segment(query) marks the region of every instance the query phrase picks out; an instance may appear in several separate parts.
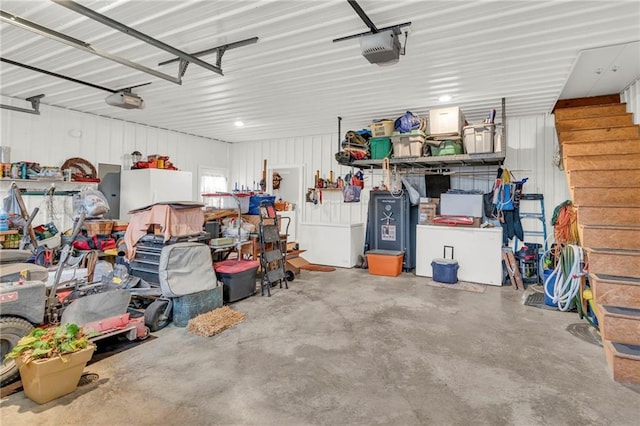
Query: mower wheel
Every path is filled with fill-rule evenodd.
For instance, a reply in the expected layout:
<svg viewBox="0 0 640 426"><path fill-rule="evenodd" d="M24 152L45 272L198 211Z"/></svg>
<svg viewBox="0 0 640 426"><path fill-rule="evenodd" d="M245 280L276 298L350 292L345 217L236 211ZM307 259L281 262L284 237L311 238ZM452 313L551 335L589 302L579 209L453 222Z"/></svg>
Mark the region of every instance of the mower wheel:
<svg viewBox="0 0 640 426"><path fill-rule="evenodd" d="M290 282L294 280L295 279L295 275L293 271L287 270L286 269L285 274L286 280Z"/></svg>
<svg viewBox="0 0 640 426"><path fill-rule="evenodd" d="M15 317L0 317L0 336L1 358L3 361L5 357L13 348L21 338L29 334L35 328L32 324L23 319ZM19 371L14 359L9 359L0 365L1 387L13 382L19 378Z"/></svg>
<svg viewBox="0 0 640 426"><path fill-rule="evenodd" d="M153 302L145 309L144 316L145 320L145 324L151 332L157 331L167 326L171 320L170 316L165 316L165 312L169 302L165 300L158 299Z"/></svg>

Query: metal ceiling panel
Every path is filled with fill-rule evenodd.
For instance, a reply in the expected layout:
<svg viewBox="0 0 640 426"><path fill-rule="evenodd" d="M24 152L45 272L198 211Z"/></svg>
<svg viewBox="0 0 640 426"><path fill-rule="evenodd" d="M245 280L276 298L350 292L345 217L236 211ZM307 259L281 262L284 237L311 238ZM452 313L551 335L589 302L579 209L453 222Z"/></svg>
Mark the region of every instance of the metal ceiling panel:
<svg viewBox="0 0 640 426"><path fill-rule="evenodd" d="M378 28L411 21L406 53L397 64L385 67L369 64L361 54L358 39L332 43L333 39L368 30L346 1L256 1L125 1L83 0L78 3L185 52L189 53L256 36L258 43L227 51L222 58L223 77L190 63L180 86L42 37L4 22L0 24L0 56L116 90L147 82L152 84L133 90L145 99L145 110L124 110L105 104L107 93L1 62L0 66L0 94L21 99L43 92L46 96L42 103L233 142L332 133L338 116L343 116L345 127L364 127L374 118L395 117L407 110L420 114L440 105L436 98L445 93L454 97L447 105L459 105L470 122L481 121L492 108L500 109L500 98L506 98L507 115L525 115L549 112L567 84L577 96L588 96L594 81L568 80L581 51L640 40L640 2L631 1L395 1L360 0L359 4ZM170 75L177 75L178 63L158 66L173 55L46 0L17 1L2 0L1 9L91 44L97 48ZM202 60L215 64L216 54L202 56ZM233 127L236 120L243 120L245 128Z"/></svg>

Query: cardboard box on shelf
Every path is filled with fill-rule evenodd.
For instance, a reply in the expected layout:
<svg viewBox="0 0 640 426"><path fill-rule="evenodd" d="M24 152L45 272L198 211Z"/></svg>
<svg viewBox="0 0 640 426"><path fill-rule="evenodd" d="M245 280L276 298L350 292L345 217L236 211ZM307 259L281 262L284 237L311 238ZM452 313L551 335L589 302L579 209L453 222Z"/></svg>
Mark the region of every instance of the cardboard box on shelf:
<svg viewBox="0 0 640 426"><path fill-rule="evenodd" d="M438 213L439 198L420 198L419 211L419 224L427 224L432 223L433 219Z"/></svg>

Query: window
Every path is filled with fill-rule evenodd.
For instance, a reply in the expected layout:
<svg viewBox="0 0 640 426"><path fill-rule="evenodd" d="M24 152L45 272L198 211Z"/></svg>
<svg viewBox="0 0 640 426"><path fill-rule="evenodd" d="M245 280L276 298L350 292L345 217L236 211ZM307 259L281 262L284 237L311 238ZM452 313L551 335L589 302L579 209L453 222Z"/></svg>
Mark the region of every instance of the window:
<svg viewBox="0 0 640 426"><path fill-rule="evenodd" d="M200 194L218 192L227 192L228 189L227 184L226 170L224 169L209 167L200 165L199 170Z"/></svg>

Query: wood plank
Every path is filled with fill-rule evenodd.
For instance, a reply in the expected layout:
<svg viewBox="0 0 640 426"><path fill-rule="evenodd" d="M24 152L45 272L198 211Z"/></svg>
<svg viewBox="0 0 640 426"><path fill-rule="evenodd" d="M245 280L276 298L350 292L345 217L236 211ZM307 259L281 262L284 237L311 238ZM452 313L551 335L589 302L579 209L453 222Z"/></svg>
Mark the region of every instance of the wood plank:
<svg viewBox="0 0 640 426"><path fill-rule="evenodd" d="M620 206L607 206L599 205L597 206L582 206L578 208L578 222L583 225L638 225L640 216L640 208L636 207Z"/></svg>
<svg viewBox="0 0 640 426"><path fill-rule="evenodd" d="M621 155L611 154L613 155L591 156L583 156L567 157L563 160L565 168L568 172L572 172L575 170L636 170L640 168L640 154L633 154Z"/></svg>
<svg viewBox="0 0 640 426"><path fill-rule="evenodd" d="M640 166L634 170L602 170L598 171L584 170L573 170L569 172L567 177L571 187L596 187L600 188L609 187L640 187Z"/></svg>
<svg viewBox="0 0 640 426"><path fill-rule="evenodd" d="M633 126L613 127L609 127L597 129L575 130L564 131L558 132L559 140L561 144L574 142L616 140L636 139L640 136L639 125L631 125Z"/></svg>
<svg viewBox="0 0 640 426"><path fill-rule="evenodd" d="M556 120L555 128L558 132L563 131L603 128L608 127L614 127L629 126L633 125L633 114L629 113L624 114L583 118L579 118L564 120Z"/></svg>
<svg viewBox="0 0 640 426"><path fill-rule="evenodd" d="M640 384L640 355L634 355L640 352L640 348L626 345L617 344L607 341L603 341L604 350L606 361L613 376L613 380L617 382L637 384Z"/></svg>
<svg viewBox="0 0 640 426"><path fill-rule="evenodd" d="M599 324L600 333L603 339L613 342L634 345L640 345L640 310L629 308L616 307L601 305L602 320Z"/></svg>
<svg viewBox="0 0 640 426"><path fill-rule="evenodd" d="M597 96L576 98L570 99L558 100L554 106L553 112L567 108L572 108L590 106L596 106L604 104L616 104L620 103L620 96L616 92L611 94Z"/></svg>
<svg viewBox="0 0 640 426"><path fill-rule="evenodd" d="M634 277L640 279L640 251L591 248L587 248L590 272L605 275L623 277Z"/></svg>
<svg viewBox="0 0 640 426"><path fill-rule="evenodd" d="M640 279L634 278L627 278L605 275L591 271L589 276L594 295L595 303L602 305L606 305L640 309Z"/></svg>
<svg viewBox="0 0 640 426"><path fill-rule="evenodd" d="M640 187L635 187L617 188L613 190L609 188L573 187L572 195L574 204L579 207L585 205L623 205L635 207L640 207Z"/></svg>
<svg viewBox="0 0 640 426"><path fill-rule="evenodd" d="M558 109L554 111L555 119L556 121L560 121L583 118L599 117L624 114L627 112L626 104L615 103L611 104L606 104L590 106L569 108Z"/></svg>
<svg viewBox="0 0 640 426"><path fill-rule="evenodd" d="M602 248L632 250L640 250L640 226L636 225L622 226L594 225L581 225L579 228L582 234L581 236L582 246L588 248Z"/></svg>
<svg viewBox="0 0 640 426"><path fill-rule="evenodd" d="M562 151L563 157L596 155L619 154L625 154L640 153L640 138L636 139L603 141L584 141L567 143L562 146Z"/></svg>
<svg viewBox="0 0 640 426"><path fill-rule="evenodd" d="M605 225L620 226L639 225L640 208L624 205L609 206L605 205L594 205L592 206L582 206L578 208L578 222L582 225Z"/></svg>

